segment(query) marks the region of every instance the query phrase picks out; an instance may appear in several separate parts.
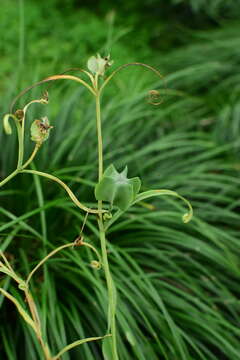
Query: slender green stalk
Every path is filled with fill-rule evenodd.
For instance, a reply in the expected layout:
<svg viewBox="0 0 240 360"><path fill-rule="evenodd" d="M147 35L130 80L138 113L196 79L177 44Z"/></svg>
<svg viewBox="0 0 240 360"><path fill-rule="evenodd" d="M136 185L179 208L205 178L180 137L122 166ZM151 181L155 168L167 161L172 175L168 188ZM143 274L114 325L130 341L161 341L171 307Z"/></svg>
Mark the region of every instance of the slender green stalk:
<svg viewBox="0 0 240 360"><path fill-rule="evenodd" d="M72 242L59 247L55 249L41 260L37 265L31 272L28 276L27 280L26 281L27 286L28 284L31 279L33 275L47 260L58 252L65 248L69 247L74 246L74 244L76 243Z"/></svg>
<svg viewBox="0 0 240 360"><path fill-rule="evenodd" d="M32 153L29 158L22 166L19 163L16 169L8 176L0 182L0 187L4 185L14 177L18 174L30 164L33 160L36 155L38 150L39 150L39 146L37 143ZM20 159L21 159L20 163L22 163L22 159L20 155L19 158ZM19 147L20 149L20 146Z"/></svg>
<svg viewBox="0 0 240 360"><path fill-rule="evenodd" d="M8 176L0 182L0 187L4 185L19 173L19 170L17 169L15 170Z"/></svg>
<svg viewBox="0 0 240 360"><path fill-rule="evenodd" d="M36 305L29 290L28 291L28 287L26 285L26 290L24 291L26 300L28 304L35 326L36 330L36 334L39 342L42 348L45 358L45 360L52 360L52 357L49 348L47 344L44 340L42 336L41 324L37 309Z"/></svg>
<svg viewBox="0 0 240 360"><path fill-rule="evenodd" d="M111 360L118 360L117 346L116 335L116 323L115 319L116 311L116 291L111 274L109 266L106 241L105 233L103 225L102 217L100 214L99 218L100 217L98 222L99 228L99 234L101 246L102 256L102 261L104 269L107 284L108 292L108 297L109 301L108 308L108 332L109 330L112 336L112 351L113 359Z"/></svg>
<svg viewBox="0 0 240 360"><path fill-rule="evenodd" d="M151 66L147 64L136 62L132 62L134 63L130 63L122 65L112 72L105 80L99 90L100 95L101 93L105 87L108 83L115 75L116 74L123 69L124 69L130 66L138 66L143 67L151 71L156 74L159 78L163 80L164 79L160 72Z"/></svg>
<svg viewBox="0 0 240 360"><path fill-rule="evenodd" d="M35 146L35 147L31 155L27 161L22 165L21 170L25 169L33 160L35 157L40 147L41 146L37 143Z"/></svg>
<svg viewBox="0 0 240 360"><path fill-rule="evenodd" d="M87 338L80 340L78 340L68 345L64 348L55 356L54 356L52 360L59 360L62 355L66 352L70 350L75 347L85 343L99 340L103 339L111 335L109 335L109 334L102 337L95 337Z"/></svg>
<svg viewBox="0 0 240 360"><path fill-rule="evenodd" d="M16 298L6 291L0 287L0 292L11 301L12 301L25 321L32 327L41 346L43 351L45 360L52 360L52 357L49 348L47 344L44 340L42 336L41 324L36 305L26 283L20 278L16 275L14 271L10 267L10 271L5 271L3 266L1 266L1 271L7 274L15 280L18 284L20 289L24 291L26 301L30 310L32 317L27 313L21 305Z"/></svg>
<svg viewBox="0 0 240 360"><path fill-rule="evenodd" d="M24 145L23 141L22 128L19 122L19 121L14 122L16 123L17 127L18 141L19 145L18 152L18 159L17 168L18 168L22 165L24 153Z"/></svg>
<svg viewBox="0 0 240 360"><path fill-rule="evenodd" d="M69 187L62 181L58 178L52 175L47 173L34 170L21 170L18 172L23 173L28 173L38 175L44 177L45 177L56 182L63 187L68 194L71 199L76 205L77 206L86 212L90 213L94 213L96 214L100 212L96 209L91 209L82 204L76 197ZM106 210L102 210L101 208L101 212L106 212Z"/></svg>
<svg viewBox="0 0 240 360"><path fill-rule="evenodd" d="M19 0L19 71L22 71L22 69L24 62L24 58L25 36L25 30L24 11L24 0Z"/></svg>
<svg viewBox="0 0 240 360"><path fill-rule="evenodd" d="M55 249L42 259L31 272L28 276L26 281L26 285L28 285L32 277L37 270L51 257L62 250L69 247L80 246L85 246L90 248L97 256L100 263L101 263L101 258L98 252L92 245L82 241L78 244L75 240L74 242L69 243L61 246Z"/></svg>
<svg viewBox="0 0 240 360"><path fill-rule="evenodd" d="M112 337L112 350L113 360L118 360L116 336L116 325L115 321L116 305L116 292L110 270L109 265L107 251L107 247L104 227L102 215L101 213L102 209L102 201L98 201L99 218L98 222L99 228L99 234L101 246L103 267L104 269L106 280L108 292L108 297L109 301L108 306L108 331L110 330ZM103 174L103 148L102 139L101 118L100 95L97 89L97 75L95 84L96 88L96 123L97 127L98 147L98 178L100 182Z"/></svg>
<svg viewBox="0 0 240 360"><path fill-rule="evenodd" d="M103 173L103 151L102 136L101 121L100 102L100 97L98 94L96 97L96 109L97 127L98 145L98 180L100 181L102 177Z"/></svg>
<svg viewBox="0 0 240 360"><path fill-rule="evenodd" d="M21 144L19 144L19 146L22 150L22 156L20 164L18 164L18 167L22 167L23 160L24 154L24 146L25 132L25 128L26 114L28 109L31 105L36 103L41 104L46 104L48 103L47 100L43 99L36 99L38 100L33 100L28 103L28 104L24 106L23 111L23 117L21 123ZM31 160L30 161L31 163Z"/></svg>
<svg viewBox="0 0 240 360"><path fill-rule="evenodd" d="M42 80L26 88L17 95L13 100L10 106L10 112L13 112L16 102L24 95L29 91L37 86L38 86L45 83L54 81L59 80L67 79L68 80L72 80L82 84L84 86L95 96L95 92L93 88L86 82L80 78L76 76L68 75L53 75Z"/></svg>

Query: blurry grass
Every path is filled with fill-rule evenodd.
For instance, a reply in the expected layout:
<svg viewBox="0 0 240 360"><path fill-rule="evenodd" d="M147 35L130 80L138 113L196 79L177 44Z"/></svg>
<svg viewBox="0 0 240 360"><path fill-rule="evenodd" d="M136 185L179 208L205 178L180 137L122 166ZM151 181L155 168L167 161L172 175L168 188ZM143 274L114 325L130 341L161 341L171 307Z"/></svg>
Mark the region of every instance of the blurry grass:
<svg viewBox="0 0 240 360"><path fill-rule="evenodd" d="M105 167L113 161L120 170L127 163L131 176L140 175L143 181L143 188L168 188L177 191L192 201L195 212L193 221L187 225L181 224L181 215L184 210L179 202L167 198L152 202L153 211L141 206L134 207L110 229L108 234L111 266L119 295L118 311L119 347L121 360L150 360L240 359L239 346L239 315L240 311L239 288L240 269L239 256L239 137L240 110L238 97L239 85L237 70L239 55L236 51L238 42L235 25L218 31L208 32L209 41L204 33L198 33L199 43L174 51L162 58L152 59L166 75L168 88L178 90L178 96L165 96L165 102L158 109L145 103L146 91L154 79L134 71L130 77L128 72L119 76L103 98L103 115ZM0 226L1 248L12 256L15 268L24 276L46 252L74 239L82 225L83 215L72 204L58 185L25 174L18 177L1 190ZM102 271L94 271L89 265L93 255L85 249L70 249L49 260L44 269L35 275L33 282L44 325L51 347L55 352L70 342L83 337L102 335L106 330L106 311L107 295ZM96 148L94 114L94 106L85 92L69 84L60 84L50 89L50 105L45 109L36 106L31 113L33 117L46 112L54 125L50 140L44 145L35 162L37 169L52 172L65 179L81 200L91 204L94 200L92 193L96 177ZM39 359L40 350L30 331L21 321L12 305L1 299L0 325L1 341L0 353L3 359ZM6 137L1 131L0 139L3 150L0 156L2 178L14 167L16 144L14 137ZM95 343L83 345L64 355L62 359L101 359L100 345ZM95 218L89 215L85 231L86 240L94 243L98 247ZM9 85L2 104L7 107L13 94L13 85ZM17 289L6 279L0 282L17 297ZM227 42L227 36L223 34L231 34L231 43ZM29 82L38 79L39 73L34 80L29 73ZM41 93L34 90L35 97Z"/></svg>

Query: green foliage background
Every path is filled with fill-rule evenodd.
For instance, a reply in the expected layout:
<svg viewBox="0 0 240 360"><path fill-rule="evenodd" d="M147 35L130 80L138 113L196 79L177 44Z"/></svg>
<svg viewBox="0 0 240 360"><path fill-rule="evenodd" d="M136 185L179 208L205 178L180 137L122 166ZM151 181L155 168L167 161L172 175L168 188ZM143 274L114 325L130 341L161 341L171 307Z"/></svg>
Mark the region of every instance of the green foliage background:
<svg viewBox="0 0 240 360"><path fill-rule="evenodd" d="M129 61L143 61L157 67L164 76L167 87L160 107L153 107L146 102L147 89L162 88L162 83L146 72L129 69L119 75L106 92L103 101L103 118L105 166L113 162L119 170L129 165L129 176L141 176L144 190L151 188L167 188L177 191L192 202L195 214L191 224L181 224L181 215L184 210L179 202L167 198L151 202L155 209L138 206L132 209L112 227L108 235L111 266L119 294L118 311L119 345L120 359L212 360L240 359L239 331L240 301L239 188L240 78L239 74L240 54L240 2L216 0L172 0L168 2L161 0L111 2L106 0L101 1L51 0L44 2L25 0L0 0L0 71L1 117L6 112L13 97L24 87L53 73L59 73L72 66L84 67L89 56L97 52L110 53L115 62L113 68ZM25 174L20 175L0 191L0 225L1 247L12 258L15 268L24 276L44 254L57 246L74 240L82 226L83 217L57 185ZM84 249L63 251L60 255L49 261L43 272L39 271L34 278L34 291L38 300L45 331L53 350L57 351L71 341L87 336L102 336L106 330L106 306L107 298L103 274L90 268L91 254ZM34 164L39 170L52 172L67 182L81 200L91 205L94 200L93 189L97 176L96 132L94 118L94 105L84 90L66 82L50 87L50 103L46 109L36 106L29 117L29 124L34 117L47 114L54 126L50 139L43 147ZM0 353L2 359L41 359L41 353L30 329L25 327L15 309L9 302L0 298ZM15 136L7 137L0 128L0 176L5 177L15 166L17 147ZM62 359L101 359L100 343L79 346ZM85 232L86 239L98 247L95 219L89 215ZM1 284L24 303L18 289L7 279L1 279ZM33 90L31 96L39 97L41 90ZM33 146L29 140L29 152Z"/></svg>

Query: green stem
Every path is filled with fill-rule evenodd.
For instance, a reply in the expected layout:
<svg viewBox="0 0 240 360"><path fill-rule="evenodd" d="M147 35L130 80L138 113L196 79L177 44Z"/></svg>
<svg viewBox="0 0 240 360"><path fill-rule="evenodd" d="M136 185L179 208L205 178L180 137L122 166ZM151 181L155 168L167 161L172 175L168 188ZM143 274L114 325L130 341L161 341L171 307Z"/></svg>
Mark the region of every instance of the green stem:
<svg viewBox="0 0 240 360"><path fill-rule="evenodd" d="M9 175L3 180L0 183L0 187L4 185L14 177L18 174L30 164L33 160L36 155L38 150L39 150L39 146L37 143L31 155L27 161L24 164L20 166L20 163L22 163L22 158L23 157L19 156L20 161L18 165L17 169L16 169ZM20 150L20 145L19 148Z"/></svg>
<svg viewBox="0 0 240 360"><path fill-rule="evenodd" d="M100 181L102 177L103 173L103 150L102 137L101 120L100 101L100 97L97 93L96 100L96 111L97 127L98 145L98 180Z"/></svg>
<svg viewBox="0 0 240 360"><path fill-rule="evenodd" d="M55 249L41 260L31 272L28 276L26 282L27 286L28 285L32 277L37 270L51 257L63 249L67 248L68 247L72 247L76 244L73 242L66 244L59 247Z"/></svg>
<svg viewBox="0 0 240 360"><path fill-rule="evenodd" d="M28 109L31 105L36 103L43 104L47 104L47 101L44 99L40 99L38 100L34 100L30 101L27 105L24 106L23 110L23 114L24 114L22 119L21 134L21 145L19 142L19 148L23 149L22 150L21 160L19 164L18 163L18 167L22 167L23 160L24 154L24 146L25 128L26 114ZM34 155L35 157L35 154Z"/></svg>
<svg viewBox="0 0 240 360"><path fill-rule="evenodd" d="M101 211L102 209L102 201L98 201L99 218L98 222L99 230L99 234L101 246L102 258L103 266L105 274L107 286L109 303L108 304L108 328L110 329L112 337L112 360L118 360L116 336L116 325L115 321L116 305L116 292L109 266L107 251L107 247L104 227L102 215ZM96 123L97 127L98 147L98 178L100 182L103 174L103 148L102 139L101 118L100 95L97 89L98 85L96 76L96 84L95 82L96 90Z"/></svg>
<svg viewBox="0 0 240 360"><path fill-rule="evenodd" d="M116 311L116 291L111 274L109 266L107 251L106 240L105 233L103 225L102 216L99 217L101 217L98 222L99 228L99 234L101 246L102 256L102 262L105 274L108 291L109 304L108 305L108 333L110 330L111 336L112 334L111 340L112 338L112 356L113 356L112 360L119 360L117 351L116 330L116 323L115 319Z"/></svg>
<svg viewBox="0 0 240 360"><path fill-rule="evenodd" d="M28 173L38 175L47 178L56 182L63 187L68 194L71 199L78 207L86 212L91 213L97 214L100 212L96 209L92 209L87 207L80 202L76 197L69 187L62 181L58 178L52 175L47 173L34 170L22 170L20 169L19 173ZM108 212L105 210L101 210L101 213Z"/></svg>
<svg viewBox="0 0 240 360"><path fill-rule="evenodd" d="M78 340L64 347L57 355L52 358L52 360L59 360L62 355L66 352L67 352L75 347L85 343L99 340L103 339L111 335L106 335L102 337L94 337L82 339L83 340Z"/></svg>
<svg viewBox="0 0 240 360"><path fill-rule="evenodd" d="M18 140L19 145L18 152L18 159L17 168L18 168L22 165L24 152L24 146L22 134L22 129L19 121L16 121L17 128Z"/></svg>
<svg viewBox="0 0 240 360"><path fill-rule="evenodd" d="M130 66L138 66L143 67L149 70L157 75L160 79L164 80L164 79L160 72L151 66L147 64L136 62L132 62L134 63L129 63L122 65L119 67L108 76L103 83L99 90L100 95L101 93L110 80L120 71L124 69L129 67Z"/></svg>
<svg viewBox="0 0 240 360"><path fill-rule="evenodd" d="M21 170L25 169L33 160L35 157L40 147L40 145L38 144L36 144L34 149L31 155L27 161L22 165Z"/></svg>
<svg viewBox="0 0 240 360"><path fill-rule="evenodd" d="M0 187L4 185L19 173L19 169L17 169L15 170L3 180L0 182Z"/></svg>
<svg viewBox="0 0 240 360"><path fill-rule="evenodd" d="M95 92L93 88L90 85L80 78L75 76L69 75L53 75L38 82L26 88L17 95L12 102L10 108L10 112L13 112L13 110L17 101L25 94L32 89L37 86L41 85L41 84L53 81L64 79L72 80L82 84L83 85L95 96Z"/></svg>
<svg viewBox="0 0 240 360"><path fill-rule="evenodd" d="M52 360L52 357L48 345L44 340L42 336L41 324L37 309L35 303L31 294L27 288L27 286L25 292L24 290L26 300L28 304L35 326L36 330L36 335L39 342L42 348L45 358L45 360Z"/></svg>

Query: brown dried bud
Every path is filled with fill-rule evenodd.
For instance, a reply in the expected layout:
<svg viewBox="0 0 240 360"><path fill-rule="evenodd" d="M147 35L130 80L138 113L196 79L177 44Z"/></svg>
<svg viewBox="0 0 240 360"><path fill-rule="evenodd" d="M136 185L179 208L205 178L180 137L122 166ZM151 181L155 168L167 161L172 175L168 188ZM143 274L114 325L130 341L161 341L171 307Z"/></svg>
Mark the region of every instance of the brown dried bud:
<svg viewBox="0 0 240 360"><path fill-rule="evenodd" d="M43 93L42 98L44 100L47 102L49 101L49 95L47 90L46 89Z"/></svg>
<svg viewBox="0 0 240 360"><path fill-rule="evenodd" d="M84 237L83 236L79 236L75 239L74 244L74 246L82 246L83 244Z"/></svg>
<svg viewBox="0 0 240 360"><path fill-rule="evenodd" d="M22 120L24 116L24 111L22 109L18 109L17 111L16 109L15 115L18 120Z"/></svg>

